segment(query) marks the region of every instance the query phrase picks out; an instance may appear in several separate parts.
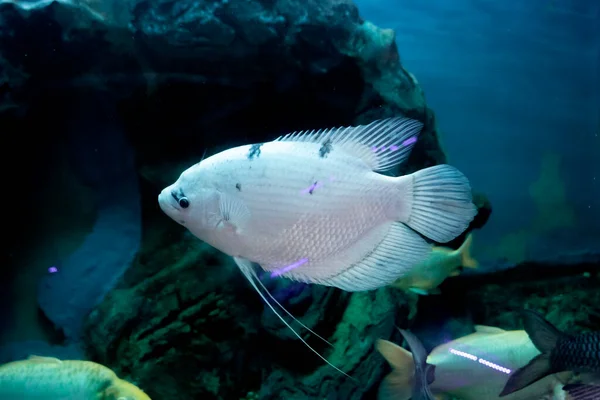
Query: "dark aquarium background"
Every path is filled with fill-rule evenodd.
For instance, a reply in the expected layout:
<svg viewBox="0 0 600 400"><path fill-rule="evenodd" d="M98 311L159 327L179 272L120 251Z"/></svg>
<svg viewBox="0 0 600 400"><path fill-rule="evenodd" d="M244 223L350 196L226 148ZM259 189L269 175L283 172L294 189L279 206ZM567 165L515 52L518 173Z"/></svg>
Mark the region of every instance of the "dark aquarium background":
<svg viewBox="0 0 600 400"><path fill-rule="evenodd" d="M600 331L600 1L590 0L209 0L0 0L0 133L2 156L4 241L0 285L0 365L33 355L97 361L142 388L153 399L375 399L379 384L391 368L374 348L376 338L403 344L396 327L412 330L428 349L472 332L475 323L520 330L519 308L536 309L560 329L572 333ZM444 280L438 294L423 296L389 287L359 294L280 279L264 279L272 295L303 323L330 341L331 348L310 334L302 334L315 349L358 381L349 380L310 352L265 306L230 258L197 239L159 210L157 195L185 169L205 157L234 146L269 141L287 132L366 123L401 113L425 123L421 137L399 175L448 161L469 177L479 212L466 233L444 246L457 249L470 231L473 236L472 252L480 266Z"/></svg>

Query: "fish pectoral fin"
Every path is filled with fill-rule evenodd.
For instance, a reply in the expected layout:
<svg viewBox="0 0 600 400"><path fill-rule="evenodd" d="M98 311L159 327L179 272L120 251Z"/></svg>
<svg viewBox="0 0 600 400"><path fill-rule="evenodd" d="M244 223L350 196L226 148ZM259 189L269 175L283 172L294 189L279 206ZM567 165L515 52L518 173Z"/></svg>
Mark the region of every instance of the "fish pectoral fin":
<svg viewBox="0 0 600 400"><path fill-rule="evenodd" d="M103 391L104 398L111 399L118 399L119 391L119 390L116 386L112 385L107 388Z"/></svg>
<svg viewBox="0 0 600 400"><path fill-rule="evenodd" d="M330 146L329 152L339 148L346 153L361 159L374 171L384 171L402 163L406 160L423 126L422 122L413 119L402 117L393 117L374 121L366 125L323 129L316 131L309 131L295 132L279 137L274 141L304 142L317 143Z"/></svg>
<svg viewBox="0 0 600 400"><path fill-rule="evenodd" d="M408 290L419 295L424 296L431 294L431 291L415 287L412 287L408 289Z"/></svg>
<svg viewBox="0 0 600 400"><path fill-rule="evenodd" d="M39 363L54 363L59 364L63 362L60 359L53 357L40 356L34 355L30 355L28 358L29 361Z"/></svg>
<svg viewBox="0 0 600 400"><path fill-rule="evenodd" d="M251 214L249 209L241 199L225 193L220 193L219 200L219 207L221 223L226 227L231 229L239 234L245 229L251 217Z"/></svg>
<svg viewBox="0 0 600 400"><path fill-rule="evenodd" d="M506 331L500 328L491 326L481 325L474 325L474 328L476 332L481 333L492 334L505 333Z"/></svg>
<svg viewBox="0 0 600 400"><path fill-rule="evenodd" d="M128 396L123 396L120 391L118 387L114 386L112 386L108 388L102 393L103 399L112 400L132 400L133 398L134 397Z"/></svg>

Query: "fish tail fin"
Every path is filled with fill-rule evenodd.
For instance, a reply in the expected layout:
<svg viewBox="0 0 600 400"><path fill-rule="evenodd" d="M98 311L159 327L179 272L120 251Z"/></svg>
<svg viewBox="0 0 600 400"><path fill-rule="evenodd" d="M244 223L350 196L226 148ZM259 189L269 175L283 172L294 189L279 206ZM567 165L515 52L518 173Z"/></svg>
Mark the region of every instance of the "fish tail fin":
<svg viewBox="0 0 600 400"><path fill-rule="evenodd" d="M528 364L512 373L506 383L503 389L499 395L499 397L503 397L517 391L522 389L552 373L550 365L550 355L548 354L542 353L531 360Z"/></svg>
<svg viewBox="0 0 600 400"><path fill-rule="evenodd" d="M261 282L253 268L252 263L246 260L234 257L234 260L246 278L254 289L259 295L263 301L284 324L288 328L291 330L294 335L314 353L326 363L345 376L353 380L355 379L330 362L316 350L306 342L306 341L281 315L267 299L259 288L260 285L272 300L298 323L322 340L331 345L330 343L320 336L315 333L299 321L276 300L268 291Z"/></svg>
<svg viewBox="0 0 600 400"><path fill-rule="evenodd" d="M463 244L459 247L458 251L461 257L461 263L463 267L468 268L477 268L479 264L476 259L472 257L470 252L473 239L472 233L469 233L466 238Z"/></svg>
<svg viewBox="0 0 600 400"><path fill-rule="evenodd" d="M530 361L527 365L515 371L509 378L504 388L500 394L500 398L504 396L519 390L555 372L552 367L550 356L558 341L563 335L560 331L547 321L539 314L531 310L524 310L522 314L524 321L524 328L533 344L541 353Z"/></svg>
<svg viewBox="0 0 600 400"><path fill-rule="evenodd" d="M376 343L376 349L385 359L393 370L383 379L379 387L377 398L379 400L409 400L412 395L412 387L415 371L413 358L410 352L390 341L379 339Z"/></svg>
<svg viewBox="0 0 600 400"><path fill-rule="evenodd" d="M558 340L565 335L539 314L531 310L524 310L521 312L524 322L524 328L532 342L541 353L550 353L555 348Z"/></svg>
<svg viewBox="0 0 600 400"><path fill-rule="evenodd" d="M400 332L406 341L408 346L412 352L415 371L414 377L414 381L412 389L412 400L434 400L434 397L429 386L435 379L435 366L427 363L427 359L428 355L423 345L417 337L407 330L399 329Z"/></svg>
<svg viewBox="0 0 600 400"><path fill-rule="evenodd" d="M406 224L413 229L432 240L439 243L449 242L465 231L478 212L473 202L470 184L467 178L457 169L449 165L442 164L420 170L408 175L396 178L401 194L394 213L397 220Z"/></svg>

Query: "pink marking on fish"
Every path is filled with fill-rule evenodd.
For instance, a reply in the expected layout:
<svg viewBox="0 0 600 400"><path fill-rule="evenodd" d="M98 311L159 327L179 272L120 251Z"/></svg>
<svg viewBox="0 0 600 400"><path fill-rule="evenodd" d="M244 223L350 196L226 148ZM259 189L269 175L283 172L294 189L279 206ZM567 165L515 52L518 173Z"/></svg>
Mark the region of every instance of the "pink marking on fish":
<svg viewBox="0 0 600 400"><path fill-rule="evenodd" d="M302 194L312 194L313 191L317 188L321 187L322 185L322 183L315 182L310 186L309 187L302 190L301 193Z"/></svg>
<svg viewBox="0 0 600 400"><path fill-rule="evenodd" d="M276 270L271 273L271 278L273 278L279 276L308 262L308 258L303 258L296 262L283 268L279 269Z"/></svg>
<svg viewBox="0 0 600 400"><path fill-rule="evenodd" d="M407 139L402 143L403 146L407 146L416 142L417 141L417 137L415 136L412 137Z"/></svg>

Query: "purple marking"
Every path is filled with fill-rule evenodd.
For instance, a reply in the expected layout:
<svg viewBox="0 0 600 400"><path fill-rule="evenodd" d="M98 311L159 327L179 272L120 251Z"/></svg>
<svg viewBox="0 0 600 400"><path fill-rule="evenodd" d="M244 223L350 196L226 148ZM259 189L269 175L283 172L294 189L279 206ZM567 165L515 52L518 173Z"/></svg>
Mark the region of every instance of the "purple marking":
<svg viewBox="0 0 600 400"><path fill-rule="evenodd" d="M279 269L276 270L271 273L271 278L273 278L281 275L306 263L308 261L307 257L302 259L290 265L283 268Z"/></svg>
<svg viewBox="0 0 600 400"><path fill-rule="evenodd" d="M453 354L466 358L470 359L474 361L477 361L478 357L465 352L464 352L451 348L449 351Z"/></svg>
<svg viewBox="0 0 600 400"><path fill-rule="evenodd" d="M50 273L54 273L58 272L58 268L54 266L52 266L48 268L48 272Z"/></svg>
<svg viewBox="0 0 600 400"><path fill-rule="evenodd" d="M321 187L322 185L322 183L313 183L312 185L307 188L302 190L301 193L303 194L307 194L312 193L317 188Z"/></svg>
<svg viewBox="0 0 600 400"><path fill-rule="evenodd" d="M483 359L479 358L478 362L491 368L504 373L508 375L509 374L511 373L511 370L507 368L500 366L496 364Z"/></svg>
<svg viewBox="0 0 600 400"><path fill-rule="evenodd" d="M503 367L499 365L478 357L474 355L461 351L450 348L449 351L453 354L469 359L473 361L477 361L481 364L498 371L506 374L510 374L511 370L507 368Z"/></svg>
<svg viewBox="0 0 600 400"><path fill-rule="evenodd" d="M416 142L417 141L417 137L415 136L412 137L407 139L402 143L403 146L407 146Z"/></svg>
<svg viewBox="0 0 600 400"><path fill-rule="evenodd" d="M414 137L405 140L402 144L402 146L407 146L416 142L418 138ZM381 146L381 148L376 147L378 146L373 146L372 149L373 152L384 151L386 150L386 146ZM396 145L390 145L387 149L391 151L396 151L400 149L400 146Z"/></svg>

